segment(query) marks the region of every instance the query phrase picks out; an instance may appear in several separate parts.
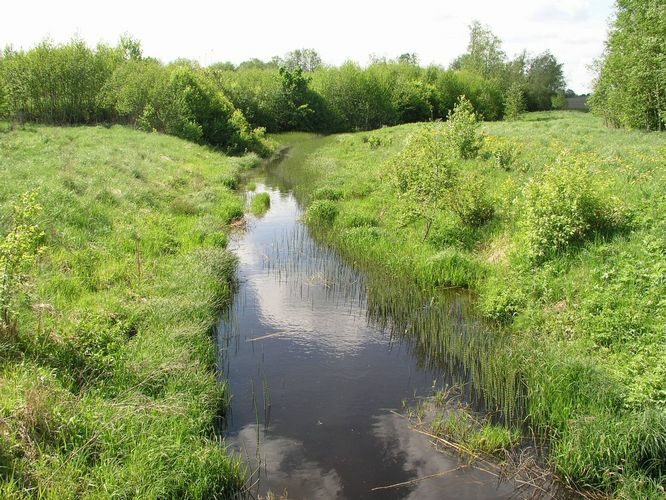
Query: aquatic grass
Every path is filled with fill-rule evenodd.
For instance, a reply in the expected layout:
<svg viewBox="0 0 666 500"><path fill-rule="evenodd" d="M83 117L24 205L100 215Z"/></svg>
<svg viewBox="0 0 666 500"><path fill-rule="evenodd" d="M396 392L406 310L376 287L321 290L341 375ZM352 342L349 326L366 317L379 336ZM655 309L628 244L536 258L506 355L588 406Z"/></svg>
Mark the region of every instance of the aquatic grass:
<svg viewBox="0 0 666 500"><path fill-rule="evenodd" d="M270 195L266 191L261 193L257 193L252 196L250 203L250 208L253 214L258 215L263 215L270 207Z"/></svg>

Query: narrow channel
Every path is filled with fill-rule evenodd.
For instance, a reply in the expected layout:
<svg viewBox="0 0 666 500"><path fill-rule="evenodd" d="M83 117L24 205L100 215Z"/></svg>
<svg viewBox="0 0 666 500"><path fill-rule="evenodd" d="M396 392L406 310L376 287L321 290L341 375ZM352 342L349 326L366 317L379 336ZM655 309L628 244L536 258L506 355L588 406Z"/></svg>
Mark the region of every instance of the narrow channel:
<svg viewBox="0 0 666 500"><path fill-rule="evenodd" d="M396 305L383 307L381 288L369 286L367 277L343 261L337 254L313 239L300 219L302 209L288 186L270 170L256 177L257 192L270 193L270 209L262 217L249 216L246 229L233 236L230 247L237 257L239 286L233 304L218 326L219 366L229 385L232 400L225 424L225 443L247 463L253 497L288 495L289 499L339 498L360 499L407 498L430 499L455 498L509 498L515 494L515 487L473 467L466 467L464 459L435 449L427 437L412 431L401 413L403 406L432 395L434 390L469 377L469 369L442 353L441 335L464 338L467 297L461 292L451 293L444 308L449 325L429 324L439 332L429 340L420 335L418 342L408 330L415 322L390 316ZM406 303L408 309L426 309L430 304Z"/></svg>

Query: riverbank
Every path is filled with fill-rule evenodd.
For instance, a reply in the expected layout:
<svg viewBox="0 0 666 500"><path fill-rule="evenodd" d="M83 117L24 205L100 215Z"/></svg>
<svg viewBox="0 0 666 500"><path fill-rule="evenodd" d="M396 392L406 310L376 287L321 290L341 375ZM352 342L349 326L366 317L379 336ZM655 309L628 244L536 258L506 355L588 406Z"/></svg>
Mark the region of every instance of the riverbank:
<svg viewBox="0 0 666 500"><path fill-rule="evenodd" d="M230 223L243 215L243 203L233 191L240 171L256 165L257 157L231 158L183 140L124 128L27 126L17 131L0 131L0 235L18 227L12 220L12 206L21 204L22 193L35 191L28 222L38 228L36 246L42 247L33 266L16 270L18 285L11 290L11 327L4 326L0 340L0 497L45 496L60 498L108 496L162 498L209 498L232 495L244 485L240 461L230 458L213 428L228 399L225 386L216 381L214 344L211 333L220 311L231 299L236 260L225 250Z"/></svg>
<svg viewBox="0 0 666 500"><path fill-rule="evenodd" d="M482 179L493 214L486 223L470 227L446 209L439 212L427 232L424 222L405 221L397 195L389 179L388 162L404 149L407 138L423 125L406 125L369 132L328 136L308 158L301 176L308 180L295 186L296 194L311 206L305 218L321 237L364 270L378 270L391 279L407 279L419 288L470 287L478 296L479 307L488 320L495 323L504 343L486 359L494 366L479 368L474 376L488 403L514 418L514 425L525 420L533 430L552 439L551 462L560 477L579 488L626 497L663 496L666 453L666 315L664 274L666 199L663 158L666 142L664 135L606 129L597 118L579 112L532 113L515 122L483 124L486 140L478 158L459 161L460 174ZM559 177L549 173L563 164L572 172L582 172L592 194L613 210L609 219L623 221L609 230L589 231L569 247L542 255L530 245L527 203L538 187ZM575 191L589 188L570 178Z"/></svg>

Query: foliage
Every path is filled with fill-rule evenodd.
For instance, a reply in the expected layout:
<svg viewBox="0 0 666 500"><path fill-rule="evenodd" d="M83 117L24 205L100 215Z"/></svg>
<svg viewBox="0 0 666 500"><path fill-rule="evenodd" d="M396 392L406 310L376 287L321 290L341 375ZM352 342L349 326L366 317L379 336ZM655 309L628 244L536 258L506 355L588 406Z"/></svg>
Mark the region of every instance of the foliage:
<svg viewBox="0 0 666 500"><path fill-rule="evenodd" d="M604 117L609 125L651 130L662 130L666 121L666 41L666 7L663 3L649 0L618 0L616 17L608 38L604 54L597 65L597 78L592 96L589 101L592 111Z"/></svg>
<svg viewBox="0 0 666 500"><path fill-rule="evenodd" d="M483 26L479 21L474 21L469 27L470 32L467 53L455 60L452 66L457 69L467 70L481 75L487 78L497 76L504 64L506 58L506 54L501 47L502 42L487 26Z"/></svg>
<svg viewBox="0 0 666 500"><path fill-rule="evenodd" d="M94 50L88 48L82 41L76 40L64 45L56 45L46 42L26 52L7 50L0 66L0 79L6 92L7 114L12 120L63 124L90 123L109 121L136 125L145 130L163 132L193 141L209 144L233 153L242 153L248 150L253 150L265 155L270 149L259 133L255 133L230 102L194 63L178 62L167 67L153 60L142 58L140 43L128 37L123 37L116 48L100 45Z"/></svg>
<svg viewBox="0 0 666 500"><path fill-rule="evenodd" d="M565 84L562 69L562 64L549 52L547 51L532 58L527 61L527 70L525 86L525 93L527 108L530 111L547 110L552 109L552 98L560 93L564 91Z"/></svg>
<svg viewBox="0 0 666 500"><path fill-rule="evenodd" d="M456 171L448 143L448 135L443 134L432 126L423 126L418 131L410 137L407 146L395 157L390 161L388 168L392 183L396 190L401 212L408 219L418 218L426 221L425 239L427 235L437 212L446 208L450 204L451 190L455 182Z"/></svg>
<svg viewBox="0 0 666 500"><path fill-rule="evenodd" d="M517 160L522 148L516 141L511 140L494 136L485 136L482 151L482 156L486 159L490 159L494 160L496 166L506 171L510 171L515 167Z"/></svg>
<svg viewBox="0 0 666 500"><path fill-rule="evenodd" d="M465 96L461 96L449 115L447 124L446 139L455 157L463 159L470 159L476 157L481 146L481 138L478 133L478 129L479 125L476 114L470 101Z"/></svg>
<svg viewBox="0 0 666 500"><path fill-rule="evenodd" d="M104 84L118 65L122 63L122 54L120 50L101 45L95 50L89 49L83 41L76 39L67 44L60 45L44 42L27 52L6 49L1 64L9 117L19 121L33 121L68 124L97 122L105 118L104 111L97 106L98 96Z"/></svg>
<svg viewBox="0 0 666 500"><path fill-rule="evenodd" d="M456 180L455 194L452 194L450 204L452 210L459 218L461 222L465 225L473 227L479 227L483 225L491 219L495 212L494 204L488 196L488 189L486 184L484 178L473 172L470 174L459 176Z"/></svg>
<svg viewBox="0 0 666 500"><path fill-rule="evenodd" d="M526 252L535 261L541 261L567 249L571 245L582 241L594 231L609 232L622 228L627 222L627 216L623 207L617 200L608 200L589 170L586 157L576 157L566 153L561 156L537 178L530 181L524 188L525 204L523 223L526 234Z"/></svg>
<svg viewBox="0 0 666 500"><path fill-rule="evenodd" d="M515 81L508 89L504 98L504 116L506 120L513 120L517 118L526 111L526 106L524 94L521 84Z"/></svg>
<svg viewBox="0 0 666 500"><path fill-rule="evenodd" d="M320 200L315 200L309 205L305 214L305 221L310 224L316 227L321 227L330 226L336 218L338 214L338 209L336 205L333 201L325 199L318 199Z"/></svg>
<svg viewBox="0 0 666 500"><path fill-rule="evenodd" d="M319 68L322 64L321 56L313 49L303 48L305 49L296 49L286 54L284 58L280 60L280 66L292 71L300 70L304 72L312 72Z"/></svg>
<svg viewBox="0 0 666 500"><path fill-rule="evenodd" d="M16 300L27 277L26 272L36 257L43 249L38 247L38 242L42 235L36 220L43 208L37 203L37 191L23 193L17 203L13 207L12 224L8 232L0 242L0 333L7 335L15 332L16 306Z"/></svg>

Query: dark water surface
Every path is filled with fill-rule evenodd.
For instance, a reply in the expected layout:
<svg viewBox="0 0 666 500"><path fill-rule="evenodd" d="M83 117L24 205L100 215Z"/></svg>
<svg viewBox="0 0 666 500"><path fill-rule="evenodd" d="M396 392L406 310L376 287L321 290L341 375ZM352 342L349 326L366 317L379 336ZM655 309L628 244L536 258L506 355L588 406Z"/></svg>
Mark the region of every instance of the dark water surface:
<svg viewBox="0 0 666 500"><path fill-rule="evenodd" d="M272 208L262 217L250 218L247 230L236 235L229 246L239 259L238 276L240 285L232 307L221 321L218 329L219 365L230 386L232 397L226 424L226 443L247 462L256 496L287 493L289 499L342 498L354 499L407 498L423 499L520 497L509 483L498 483L497 477L467 466L456 456L435 450L428 438L411 430L406 420L399 415L403 404L433 395L433 389L470 377L467 369L438 352L446 342L421 337L415 342L408 330L417 323L390 314L396 307L382 307L382 287L368 285L366 278L309 236L308 230L299 220L302 211L292 193L270 174L257 179L257 192L269 192ZM467 298L461 294L451 294L446 300L436 324L430 326L445 335L464 340ZM449 471L441 476L415 481L403 486L377 490L372 489L410 481ZM411 310L425 311L433 304L420 302L405 305Z"/></svg>

